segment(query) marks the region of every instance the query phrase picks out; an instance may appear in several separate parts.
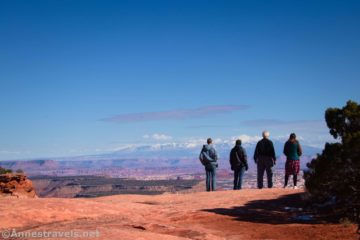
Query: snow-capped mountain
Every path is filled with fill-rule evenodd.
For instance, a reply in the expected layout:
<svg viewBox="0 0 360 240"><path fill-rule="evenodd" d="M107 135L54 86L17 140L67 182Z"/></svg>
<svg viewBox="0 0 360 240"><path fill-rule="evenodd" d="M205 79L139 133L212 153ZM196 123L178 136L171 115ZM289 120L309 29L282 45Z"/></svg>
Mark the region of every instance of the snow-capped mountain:
<svg viewBox="0 0 360 240"><path fill-rule="evenodd" d="M129 158L139 157L144 158L197 158L198 154L199 154L203 144L199 143L167 143L136 145L130 145L124 146L109 154L114 157ZM214 143L214 147L215 147L218 153L220 158L228 158L229 153L231 149L234 145L233 142L227 141L222 142ZM313 147L306 145L302 145L304 156L314 156L318 153L321 153L321 149ZM252 141L253 142L245 142L243 145L250 159L253 155L255 149L256 142ZM279 141L273 141L277 157L281 157L283 149L284 143Z"/></svg>

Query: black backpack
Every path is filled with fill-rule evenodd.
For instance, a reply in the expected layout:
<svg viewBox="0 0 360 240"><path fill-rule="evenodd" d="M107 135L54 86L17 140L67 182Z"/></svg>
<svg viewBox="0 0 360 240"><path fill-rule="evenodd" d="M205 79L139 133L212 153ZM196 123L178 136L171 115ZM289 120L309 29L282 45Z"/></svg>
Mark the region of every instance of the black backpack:
<svg viewBox="0 0 360 240"><path fill-rule="evenodd" d="M239 149L238 148L233 148L230 153L230 160L231 170L234 170L236 166L241 166L243 163L244 155L243 157L243 152L241 148L239 150L240 150L240 155L239 155L237 150Z"/></svg>

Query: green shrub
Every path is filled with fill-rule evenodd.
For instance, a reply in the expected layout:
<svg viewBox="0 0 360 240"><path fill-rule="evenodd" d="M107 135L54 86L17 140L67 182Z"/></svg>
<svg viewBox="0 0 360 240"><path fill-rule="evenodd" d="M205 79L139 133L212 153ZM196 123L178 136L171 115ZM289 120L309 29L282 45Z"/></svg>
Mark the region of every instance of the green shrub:
<svg viewBox="0 0 360 240"><path fill-rule="evenodd" d="M14 172L10 169L7 169L0 167L0 174L5 174Z"/></svg>
<svg viewBox="0 0 360 240"><path fill-rule="evenodd" d="M359 223L360 209L360 104L349 100L346 105L342 109L336 108L330 108L326 110L325 116L326 122L332 136L340 142L334 143L326 143L323 152L314 159L307 165L309 170L305 175L305 184L308 191L316 201L325 201L331 199L335 199L335 208L345 215Z"/></svg>
<svg viewBox="0 0 360 240"><path fill-rule="evenodd" d="M21 174L25 173L24 172L22 169L18 169L17 168L16 173Z"/></svg>

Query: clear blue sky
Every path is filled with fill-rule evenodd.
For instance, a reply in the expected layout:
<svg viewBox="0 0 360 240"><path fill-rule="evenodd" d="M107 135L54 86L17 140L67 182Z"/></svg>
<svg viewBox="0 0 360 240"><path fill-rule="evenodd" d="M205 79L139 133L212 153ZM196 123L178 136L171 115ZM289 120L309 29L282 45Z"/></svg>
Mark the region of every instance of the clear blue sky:
<svg viewBox="0 0 360 240"><path fill-rule="evenodd" d="M169 141L178 142L204 138L208 136L225 139L240 135L257 136L265 128L270 130L272 137L279 138L295 131L306 143L320 145L328 139L324 121L324 112L327 107L341 107L350 99L360 102L360 1L271 1L267 0L261 1L111 1L23 1L3 0L0 5L0 160L79 155L105 152L124 144L156 143Z"/></svg>

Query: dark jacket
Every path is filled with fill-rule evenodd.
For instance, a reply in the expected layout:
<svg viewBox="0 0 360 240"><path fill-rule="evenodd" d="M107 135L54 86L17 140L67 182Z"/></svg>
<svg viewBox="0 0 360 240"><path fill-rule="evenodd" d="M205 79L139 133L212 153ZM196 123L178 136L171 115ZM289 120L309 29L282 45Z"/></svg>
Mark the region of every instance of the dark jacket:
<svg viewBox="0 0 360 240"><path fill-rule="evenodd" d="M245 149L240 145L235 145L237 146L233 147L230 153L230 161L231 169L234 170L237 168L246 167L244 168L248 169L248 165L247 156Z"/></svg>
<svg viewBox="0 0 360 240"><path fill-rule="evenodd" d="M256 146L254 154L254 159L256 163L260 157L267 157L272 158L273 161L276 161L276 159L274 147L272 141L266 138L264 138L258 142Z"/></svg>

